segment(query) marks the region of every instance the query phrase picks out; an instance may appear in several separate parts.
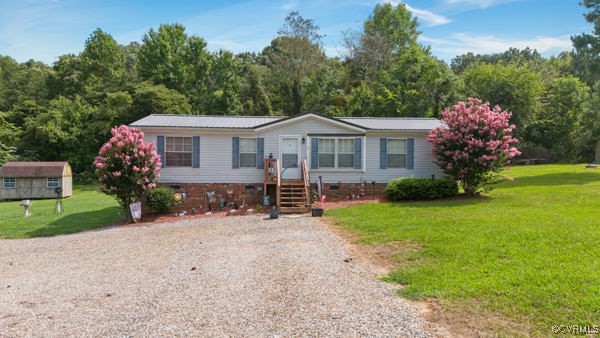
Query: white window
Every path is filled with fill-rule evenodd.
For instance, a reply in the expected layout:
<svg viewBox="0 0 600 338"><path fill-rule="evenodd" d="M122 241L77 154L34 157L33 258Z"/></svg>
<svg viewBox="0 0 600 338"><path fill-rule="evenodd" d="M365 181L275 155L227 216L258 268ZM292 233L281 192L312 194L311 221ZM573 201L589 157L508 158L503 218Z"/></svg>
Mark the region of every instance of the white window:
<svg viewBox="0 0 600 338"><path fill-rule="evenodd" d="M8 189L12 189L16 188L16 179L13 177L4 177L3 180L3 188Z"/></svg>
<svg viewBox="0 0 600 338"><path fill-rule="evenodd" d="M318 158L319 168L335 168L335 139L331 138L320 138L318 142Z"/></svg>
<svg viewBox="0 0 600 338"><path fill-rule="evenodd" d="M406 139L387 139L387 168L406 168L407 158L407 143Z"/></svg>
<svg viewBox="0 0 600 338"><path fill-rule="evenodd" d="M257 142L256 138L240 138L239 152L240 158L240 167L244 168L256 168L257 164L256 162L257 152Z"/></svg>
<svg viewBox="0 0 600 338"><path fill-rule="evenodd" d="M166 137L166 167L192 167L192 137Z"/></svg>
<svg viewBox="0 0 600 338"><path fill-rule="evenodd" d="M355 157L355 138L319 138L318 142L318 158L319 168L330 168L353 169L355 165L354 161Z"/></svg>
<svg viewBox="0 0 600 338"><path fill-rule="evenodd" d="M338 160L338 168L354 168L354 139L338 139L338 152L337 156Z"/></svg>
<svg viewBox="0 0 600 338"><path fill-rule="evenodd" d="M60 186L60 182L59 177L48 177L47 180L47 188L56 188Z"/></svg>

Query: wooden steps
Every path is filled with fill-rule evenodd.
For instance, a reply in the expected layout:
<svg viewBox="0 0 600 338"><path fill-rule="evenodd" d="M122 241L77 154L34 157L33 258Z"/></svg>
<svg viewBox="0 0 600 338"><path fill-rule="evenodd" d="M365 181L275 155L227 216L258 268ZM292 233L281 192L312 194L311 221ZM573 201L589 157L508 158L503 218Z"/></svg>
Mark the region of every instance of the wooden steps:
<svg viewBox="0 0 600 338"><path fill-rule="evenodd" d="M280 213L305 213L309 211L309 198L306 194L304 183L302 180L281 180L280 201Z"/></svg>

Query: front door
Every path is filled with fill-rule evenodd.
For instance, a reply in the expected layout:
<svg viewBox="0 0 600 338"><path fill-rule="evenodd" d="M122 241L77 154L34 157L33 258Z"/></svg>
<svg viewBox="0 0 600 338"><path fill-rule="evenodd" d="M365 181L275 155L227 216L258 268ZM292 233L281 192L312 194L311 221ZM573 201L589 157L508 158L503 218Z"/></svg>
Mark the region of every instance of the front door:
<svg viewBox="0 0 600 338"><path fill-rule="evenodd" d="M281 163L282 179L301 179L300 170L300 146L299 137L283 137L280 139L281 159Z"/></svg>

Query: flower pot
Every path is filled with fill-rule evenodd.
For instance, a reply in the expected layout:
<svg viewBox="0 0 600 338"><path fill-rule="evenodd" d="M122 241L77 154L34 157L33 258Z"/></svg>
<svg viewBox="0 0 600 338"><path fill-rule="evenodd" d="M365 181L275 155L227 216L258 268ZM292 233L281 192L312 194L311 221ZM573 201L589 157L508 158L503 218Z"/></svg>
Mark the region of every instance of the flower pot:
<svg viewBox="0 0 600 338"><path fill-rule="evenodd" d="M313 208L311 209L312 215L312 217L322 217L323 215L323 209L321 208Z"/></svg>
<svg viewBox="0 0 600 338"><path fill-rule="evenodd" d="M275 219L279 218L279 214L278 210L274 209L271 209L269 212L269 218L271 219Z"/></svg>

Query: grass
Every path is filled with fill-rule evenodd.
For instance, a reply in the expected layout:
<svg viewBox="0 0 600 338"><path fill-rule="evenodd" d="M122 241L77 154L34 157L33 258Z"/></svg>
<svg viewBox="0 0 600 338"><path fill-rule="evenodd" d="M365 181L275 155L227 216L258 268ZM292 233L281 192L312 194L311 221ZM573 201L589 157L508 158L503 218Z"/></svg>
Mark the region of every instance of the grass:
<svg viewBox="0 0 600 338"><path fill-rule="evenodd" d="M385 278L406 285L398 292L411 300L435 299L444 302L450 310L474 314L482 310L528 327L525 334L550 335L552 326L576 324L600 325L600 170L584 169L584 165L545 165L514 167L505 173L515 181L499 184L488 198L408 203L388 203L364 205L328 211L336 223L353 230L367 243L403 242L420 248L397 256L399 268Z"/></svg>
<svg viewBox="0 0 600 338"><path fill-rule="evenodd" d="M19 205L21 201L0 202L0 238L27 238L68 234L101 227L116 221L122 217L122 210L114 198L96 191L97 186L76 186L71 197L63 199L63 213L59 214L55 213L56 200L33 200L30 209L32 216L27 218L23 217L23 207Z"/></svg>

